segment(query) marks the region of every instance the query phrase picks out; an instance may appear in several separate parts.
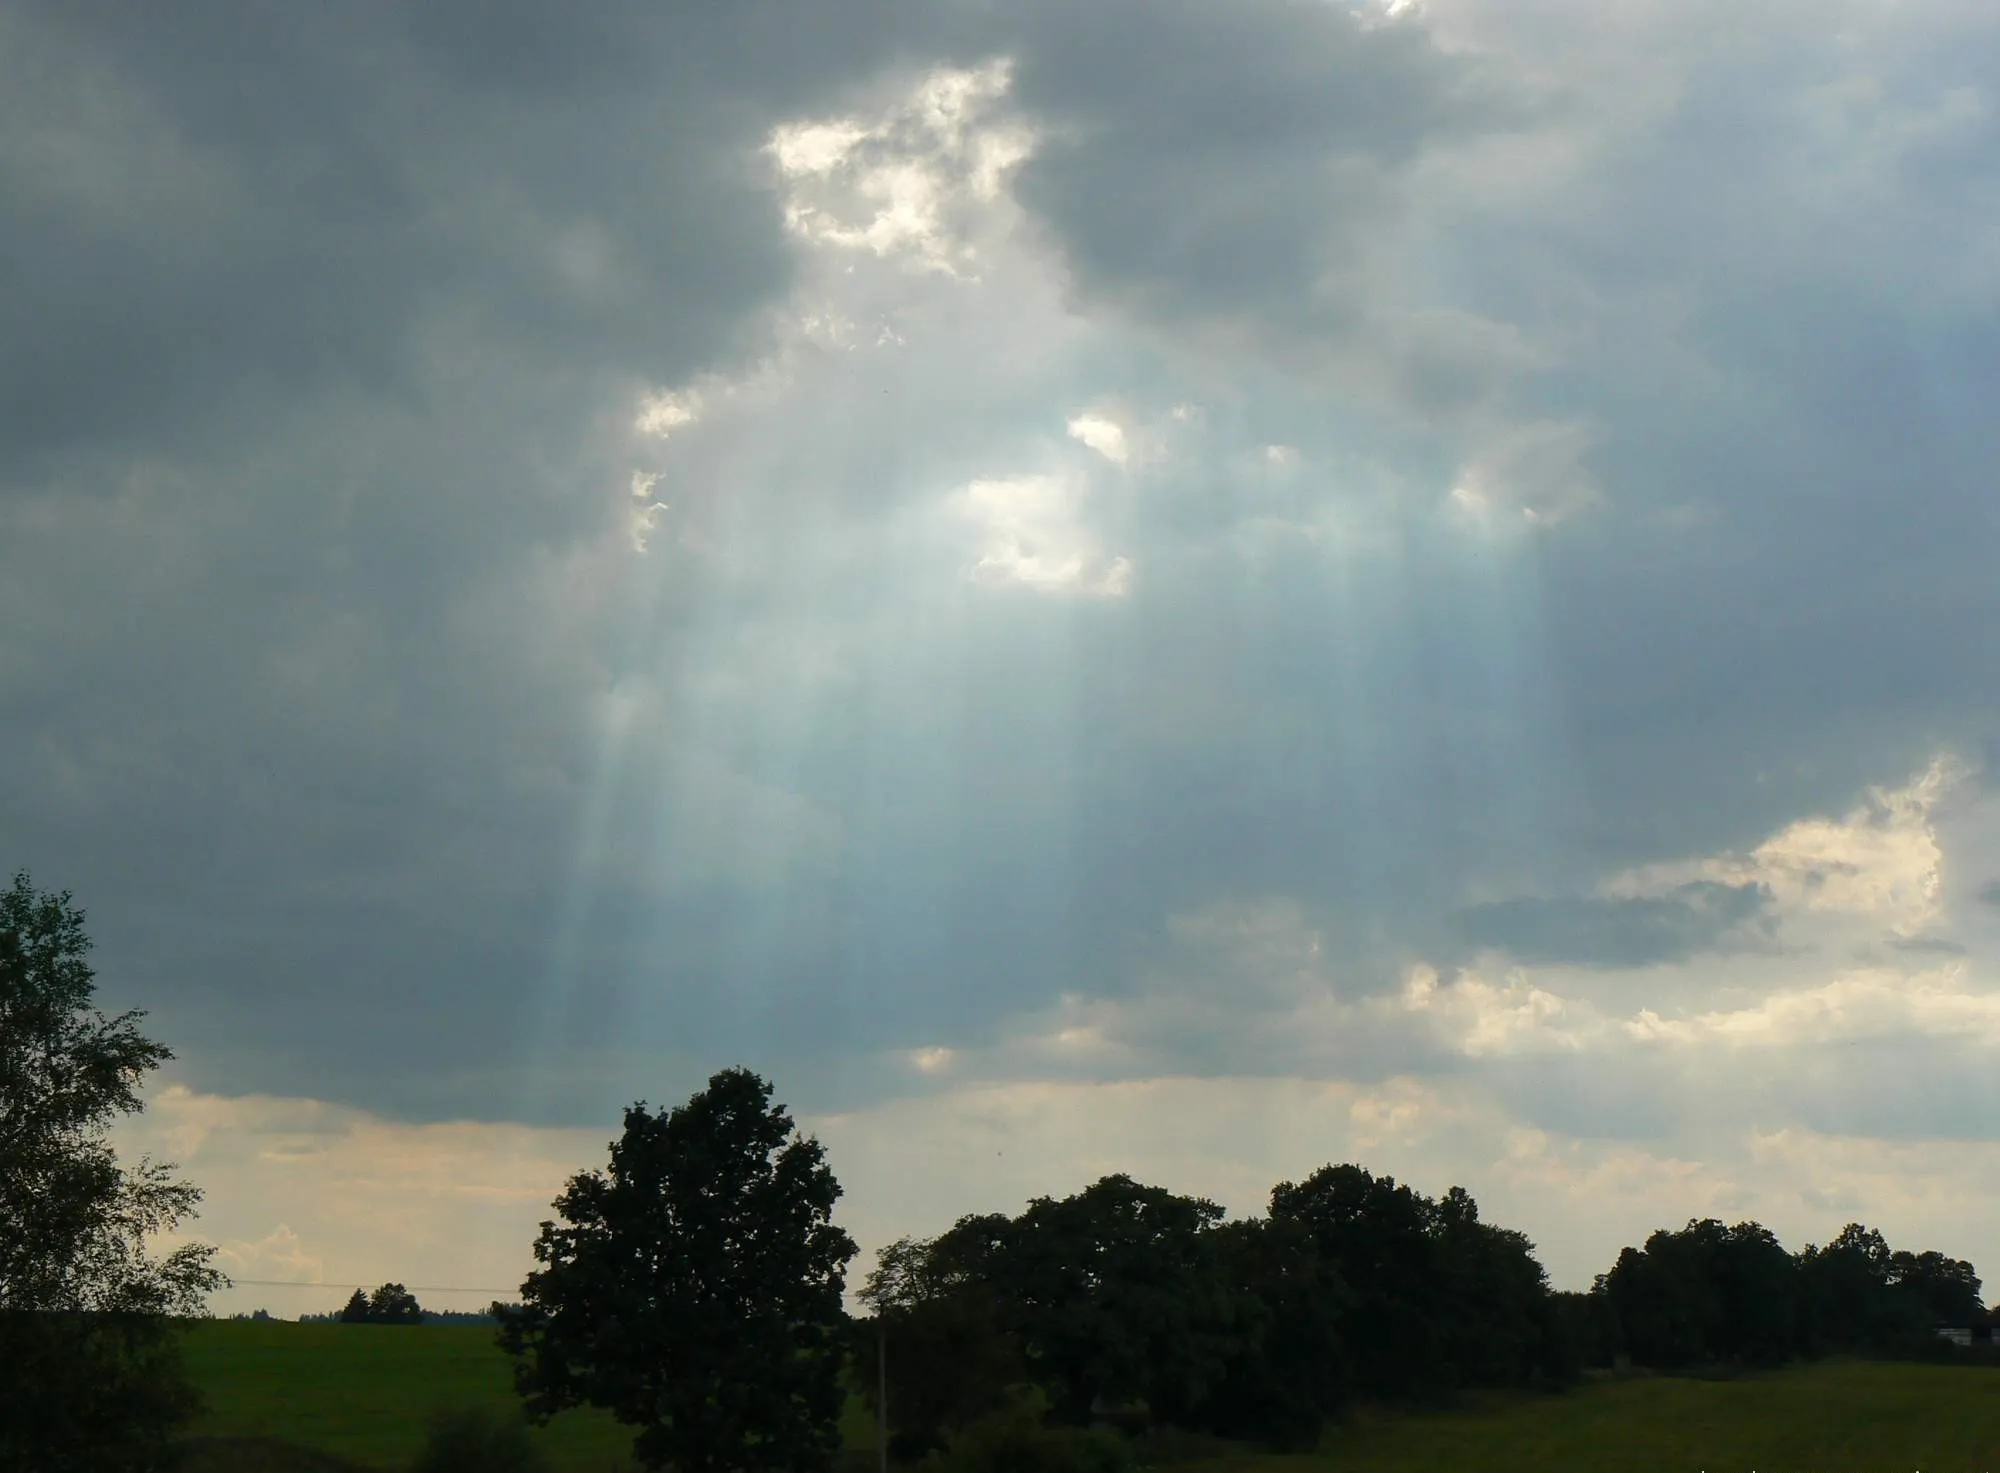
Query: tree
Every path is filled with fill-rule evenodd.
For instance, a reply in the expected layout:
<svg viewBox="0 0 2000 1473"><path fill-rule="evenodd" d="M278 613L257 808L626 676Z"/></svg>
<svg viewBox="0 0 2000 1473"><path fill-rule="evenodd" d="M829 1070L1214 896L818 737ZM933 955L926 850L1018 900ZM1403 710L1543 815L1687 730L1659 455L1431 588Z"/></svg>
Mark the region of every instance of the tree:
<svg viewBox="0 0 2000 1473"><path fill-rule="evenodd" d="M515 1382L531 1417L542 1422L565 1408L593 1404L638 1429L634 1453L645 1466L697 1473L830 1469L839 1446L844 1270L857 1248L830 1217L840 1191L817 1140L801 1137L763 1079L740 1067L718 1073L685 1106L650 1114L642 1101L625 1111L623 1135L611 1145L609 1171L577 1174L554 1204L562 1222L544 1222L533 1252L541 1268L526 1278L521 1306L501 1308L500 1343L516 1359Z"/></svg>
<svg viewBox="0 0 2000 1473"><path fill-rule="evenodd" d="M1971 1262L1951 1258L1934 1250L1917 1253L1898 1251L1891 1258L1892 1284L1900 1300L1911 1307L1907 1312L1927 1329L1939 1325L1972 1325L1985 1322L1986 1312L1980 1297L1981 1281Z"/></svg>
<svg viewBox="0 0 2000 1473"><path fill-rule="evenodd" d="M1454 1186L1434 1205L1429 1232L1437 1253L1439 1335L1458 1385L1487 1388L1567 1384L1578 1375L1577 1354L1530 1241L1524 1234L1480 1221L1476 1202L1464 1188Z"/></svg>
<svg viewBox="0 0 2000 1473"><path fill-rule="evenodd" d="M1800 1341L1799 1265L1768 1229L1751 1221L1728 1226L1715 1219L1701 1219L1677 1231L1660 1230L1650 1235L1642 1249L1626 1248L1600 1285L1615 1316L1624 1347L1638 1363L1662 1369L1716 1362L1776 1365L1788 1358Z"/></svg>
<svg viewBox="0 0 2000 1473"><path fill-rule="evenodd" d="M885 1347L891 1457L911 1463L942 1447L960 1430L1007 1407L1011 1391L1028 1379L1019 1339L1001 1324L999 1301L992 1284L954 1271L941 1241L904 1238L883 1248L858 1297L872 1312L870 1319L855 1322L854 1360L866 1373ZM871 1411L879 1412L877 1376L862 1375L863 1397Z"/></svg>
<svg viewBox="0 0 2000 1473"><path fill-rule="evenodd" d="M423 1313L415 1296L399 1283L386 1283L376 1289L368 1301L367 1322L376 1324L397 1325L416 1325L422 1323Z"/></svg>
<svg viewBox="0 0 2000 1473"><path fill-rule="evenodd" d="M1388 1176L1377 1177L1355 1164L1326 1165L1301 1183L1281 1183L1271 1191L1270 1217L1305 1232L1318 1255L1349 1287L1352 1297L1341 1316L1338 1330L1350 1356L1356 1390L1388 1400L1439 1398L1454 1390L1458 1379L1445 1354L1438 1302L1442 1292L1437 1249L1432 1236L1435 1208L1429 1200Z"/></svg>
<svg viewBox="0 0 2000 1473"><path fill-rule="evenodd" d="M1893 1254L1882 1233L1859 1223L1850 1223L1824 1246L1807 1245L1796 1257L1801 1294L1800 1347L1808 1355L1889 1350L1904 1336L1893 1291ZM1928 1337L1929 1325L1917 1326Z"/></svg>
<svg viewBox="0 0 2000 1473"><path fill-rule="evenodd" d="M1575 1377L1575 1338L1550 1292L1545 1273L1525 1235L1480 1222L1477 1205L1463 1188L1453 1187L1438 1201L1353 1164L1328 1165L1300 1183L1280 1183L1271 1193L1270 1220L1304 1236L1328 1276L1347 1287L1335 1328L1357 1391L1383 1399L1436 1402L1466 1388L1561 1384Z"/></svg>
<svg viewBox="0 0 2000 1473"><path fill-rule="evenodd" d="M139 1011L108 1018L91 1006L95 985L83 915L67 893L42 893L21 872L0 896L0 1368L0 1466L45 1470L146 1468L161 1458L167 1432L194 1409L197 1400L182 1368L173 1318L204 1314L206 1295L227 1282L210 1264L213 1248L188 1244L156 1258L148 1240L192 1215L201 1193L162 1162L122 1166L105 1135L115 1118L140 1111L139 1080L173 1055L138 1031Z"/></svg>
<svg viewBox="0 0 2000 1473"><path fill-rule="evenodd" d="M1308 1231L1294 1219L1257 1218L1217 1225L1210 1239L1231 1294L1236 1333L1220 1377L1185 1415L1189 1426L1228 1437L1254 1438L1280 1451L1308 1450L1317 1444L1325 1419L1338 1413L1348 1399L1352 1373L1338 1324L1354 1298L1337 1269L1318 1255Z"/></svg>
<svg viewBox="0 0 2000 1473"><path fill-rule="evenodd" d="M1213 1202L1142 1184L1123 1174L1108 1176L1066 1199L1036 1198L1015 1222L996 1288L1059 1422L1087 1423L1094 1405L1144 1402L1170 1418L1201 1398L1221 1373L1230 1348L1230 1306L1225 1281L1205 1239L1224 1212Z"/></svg>
<svg viewBox="0 0 2000 1473"><path fill-rule="evenodd" d="M353 1292L338 1316L340 1323L353 1324L367 1323L370 1319L370 1300L367 1292L357 1287Z"/></svg>

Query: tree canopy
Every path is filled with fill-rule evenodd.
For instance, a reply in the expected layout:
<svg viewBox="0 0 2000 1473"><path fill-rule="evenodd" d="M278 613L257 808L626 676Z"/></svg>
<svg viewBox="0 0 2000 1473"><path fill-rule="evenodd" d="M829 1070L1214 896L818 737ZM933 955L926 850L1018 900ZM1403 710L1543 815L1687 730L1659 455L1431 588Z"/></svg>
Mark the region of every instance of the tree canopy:
<svg viewBox="0 0 2000 1473"><path fill-rule="evenodd" d="M402 1325L417 1325L423 1323L426 1316L414 1294L399 1283L385 1283L371 1293L356 1287L337 1316L339 1323Z"/></svg>
<svg viewBox="0 0 2000 1473"><path fill-rule="evenodd" d="M1459 1188L1437 1202L1355 1166L1329 1166L1301 1183L1276 1187L1268 1216L1226 1223L1218 1205L1113 1174L1068 1198L1037 1198L1017 1217L972 1215L932 1241L904 1239L886 1249L861 1296L889 1341L889 1413L898 1449L913 1456L941 1444L1001 1403L1012 1382L1039 1387L1056 1421L1078 1425L1121 1405L1142 1404L1153 1420L1290 1447L1310 1446L1324 1421L1357 1394L1402 1401L1435 1400L1459 1388L1558 1384L1575 1374L1577 1353L1525 1237L1480 1222L1476 1204Z"/></svg>
<svg viewBox="0 0 2000 1473"><path fill-rule="evenodd" d="M140 1011L108 1017L91 1006L96 990L83 914L68 893L40 893L23 872L0 895L0 1367L0 1466L48 1469L142 1467L156 1457L167 1430L193 1408L193 1394L180 1370L171 1318L204 1314L206 1296L226 1281L211 1265L213 1248L189 1244L155 1257L148 1240L191 1216L202 1194L165 1163L121 1164L106 1136L116 1118L142 1110L139 1081L173 1055L139 1030Z"/></svg>
<svg viewBox="0 0 2000 1473"><path fill-rule="evenodd" d="M520 1306L501 1309L501 1343L516 1359L515 1380L531 1415L541 1421L573 1405L599 1405L638 1430L633 1451L646 1466L696 1472L829 1469L837 1451L845 1347L844 1272L856 1245L830 1218L840 1191L818 1142L798 1135L785 1108L771 1104L771 1086L746 1069L717 1072L684 1106L654 1113L640 1101L625 1112L623 1136L611 1144L609 1170L579 1173L554 1204L561 1220L543 1223Z"/></svg>

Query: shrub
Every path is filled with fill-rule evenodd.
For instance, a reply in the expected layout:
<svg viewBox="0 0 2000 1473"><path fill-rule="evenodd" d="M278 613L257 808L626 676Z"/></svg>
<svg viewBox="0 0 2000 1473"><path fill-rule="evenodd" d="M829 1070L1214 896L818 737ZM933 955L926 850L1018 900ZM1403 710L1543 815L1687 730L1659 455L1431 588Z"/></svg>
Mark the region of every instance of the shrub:
<svg viewBox="0 0 2000 1473"><path fill-rule="evenodd" d="M543 1453L531 1443L525 1423L517 1419L497 1416L482 1409L459 1409L438 1413L431 1422L424 1445L414 1465L413 1473L548 1473L549 1465Z"/></svg>
<svg viewBox="0 0 2000 1473"><path fill-rule="evenodd" d="M1019 1405L973 1422L953 1437L940 1465L944 1473L1132 1473L1135 1465L1128 1439L1105 1428L1045 1428L1032 1405Z"/></svg>

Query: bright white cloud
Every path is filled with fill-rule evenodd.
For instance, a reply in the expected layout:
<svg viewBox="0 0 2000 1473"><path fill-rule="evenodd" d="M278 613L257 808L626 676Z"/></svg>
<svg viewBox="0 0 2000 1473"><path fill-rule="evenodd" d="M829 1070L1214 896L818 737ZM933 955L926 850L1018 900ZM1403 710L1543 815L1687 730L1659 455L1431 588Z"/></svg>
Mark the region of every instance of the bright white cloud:
<svg viewBox="0 0 2000 1473"><path fill-rule="evenodd" d="M1112 463L1123 466L1129 462L1130 454L1124 428L1116 421L1098 413L1085 413L1071 418L1067 423L1067 431L1070 436Z"/></svg>
<svg viewBox="0 0 2000 1473"><path fill-rule="evenodd" d="M689 392L662 391L646 395L633 425L641 433L667 439L675 430L696 423L701 416L702 404L699 394Z"/></svg>
<svg viewBox="0 0 2000 1473"><path fill-rule="evenodd" d="M1613 877L1604 888L1612 896L1655 894L1693 879L1766 886L1786 910L1853 916L1880 923L1899 936L1914 936L1937 918L1944 860L1934 822L1940 807L1969 776L1965 763L1943 754L1903 788L1870 788L1865 801L1840 819L1816 817L1796 821L1743 855L1722 855L1689 862L1649 866Z"/></svg>
<svg viewBox="0 0 2000 1473"><path fill-rule="evenodd" d="M960 495L965 515L981 529L984 543L968 575L976 582L997 585L1017 584L1044 593L1116 598L1129 591L1132 569L1128 558L1104 553L1083 520L1078 487L1056 475L1035 475L973 482Z"/></svg>
<svg viewBox="0 0 2000 1473"><path fill-rule="evenodd" d="M773 131L767 150L776 163L786 192L785 219L796 237L819 246L862 251L951 275L976 275L983 251L968 214L999 199L1008 172L1033 151L1032 133L1001 110L1011 85L1012 63L1001 57L974 69L939 68L866 122L856 118L785 123Z"/></svg>

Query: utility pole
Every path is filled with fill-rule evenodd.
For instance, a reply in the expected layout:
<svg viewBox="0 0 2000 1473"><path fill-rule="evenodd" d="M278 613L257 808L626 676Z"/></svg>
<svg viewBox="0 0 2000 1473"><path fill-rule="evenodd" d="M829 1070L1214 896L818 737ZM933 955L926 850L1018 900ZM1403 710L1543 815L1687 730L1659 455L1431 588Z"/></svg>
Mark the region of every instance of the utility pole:
<svg viewBox="0 0 2000 1473"><path fill-rule="evenodd" d="M878 1452L880 1473L888 1473L888 1439L886 1405L886 1319L879 1307L877 1313L878 1337Z"/></svg>

